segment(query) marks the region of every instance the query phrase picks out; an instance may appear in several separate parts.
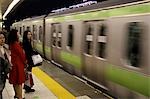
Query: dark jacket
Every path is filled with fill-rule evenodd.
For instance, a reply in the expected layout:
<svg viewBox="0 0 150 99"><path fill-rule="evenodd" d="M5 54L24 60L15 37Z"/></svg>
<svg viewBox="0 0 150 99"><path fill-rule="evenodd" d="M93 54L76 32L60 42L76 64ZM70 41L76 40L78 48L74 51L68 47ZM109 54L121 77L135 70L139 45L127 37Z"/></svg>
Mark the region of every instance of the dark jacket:
<svg viewBox="0 0 150 99"><path fill-rule="evenodd" d="M6 81L7 75L9 73L10 67L12 66L10 65L11 63L10 63L10 52L6 46L4 46L5 55L2 54L2 52L0 51L0 86L1 86L0 90L2 88L2 86L4 86L5 82ZM7 57L7 60L6 57ZM6 56L5 56L6 55Z"/></svg>
<svg viewBox="0 0 150 99"><path fill-rule="evenodd" d="M7 75L9 72L10 66L9 62L4 59L1 57L0 58L0 84L1 82L5 83L7 76Z"/></svg>

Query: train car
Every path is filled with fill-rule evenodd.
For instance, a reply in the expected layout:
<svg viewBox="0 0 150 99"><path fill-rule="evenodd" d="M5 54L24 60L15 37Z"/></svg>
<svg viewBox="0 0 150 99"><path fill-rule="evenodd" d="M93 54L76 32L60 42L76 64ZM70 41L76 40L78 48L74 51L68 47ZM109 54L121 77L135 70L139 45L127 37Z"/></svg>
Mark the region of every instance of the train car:
<svg viewBox="0 0 150 99"><path fill-rule="evenodd" d="M64 70L68 71L69 73L74 74L81 76L81 56L82 58L81 44L82 30L80 27L82 23L83 22L77 21L73 21L75 22L69 21L71 22L66 22L62 19L58 19L60 18L57 16L55 17L54 15L53 19L51 16L45 19L46 26L46 30L48 31L50 31L45 34L51 33L50 39L51 37L51 44L50 42L51 50L51 60L54 60L52 61L58 64L61 64L63 66ZM48 29L50 30L47 30Z"/></svg>
<svg viewBox="0 0 150 99"><path fill-rule="evenodd" d="M23 36L24 31L27 30L31 30L31 27L29 23L30 23L31 19L30 18L26 18L28 19L25 19L21 21L13 23L12 26L13 29L17 29L20 34L21 39ZM21 42L22 42L22 41L21 40Z"/></svg>
<svg viewBox="0 0 150 99"><path fill-rule="evenodd" d="M29 21L32 23L30 23L32 27L31 33L32 31L33 35L33 38L34 42L33 43L35 50L39 52L40 54L44 56L44 41L43 36L45 32L44 31L44 16L42 16L38 17L32 18L32 21Z"/></svg>
<svg viewBox="0 0 150 99"><path fill-rule="evenodd" d="M12 24L12 26L13 28L18 30L18 31L22 36L22 21L18 21L20 22L16 22Z"/></svg>
<svg viewBox="0 0 150 99"><path fill-rule="evenodd" d="M111 94L119 98L146 99L150 97L150 68L149 70L150 62L150 38L150 24L148 20L150 19L150 0L146 0L135 2L125 2L125 0L120 1L122 2L108 1L91 6L94 8L81 8L81 12L79 9L75 10L71 10L64 12L56 14L49 14L46 18L42 18L43 22L38 24L45 28L43 35L43 51L46 58L50 60L54 63L59 64L63 69L72 74L82 78L106 90ZM33 19L29 22L33 23ZM35 18L34 21L38 21Z"/></svg>
<svg viewBox="0 0 150 99"><path fill-rule="evenodd" d="M33 34L33 45L34 49L42 55L44 56L44 45L43 41L44 43L43 39L44 41L43 36L45 32L44 31L43 25L44 27L44 15L42 16L36 17L24 19L21 23L22 23L23 31L28 30L30 30Z"/></svg>

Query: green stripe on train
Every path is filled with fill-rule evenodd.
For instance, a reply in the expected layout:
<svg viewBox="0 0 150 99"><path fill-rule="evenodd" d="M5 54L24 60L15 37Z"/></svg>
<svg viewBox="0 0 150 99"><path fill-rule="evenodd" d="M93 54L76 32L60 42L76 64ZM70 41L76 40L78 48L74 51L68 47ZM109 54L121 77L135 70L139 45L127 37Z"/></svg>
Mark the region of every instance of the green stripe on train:
<svg viewBox="0 0 150 99"><path fill-rule="evenodd" d="M42 52L43 52L42 45L41 43L37 43L35 44L34 44L37 51Z"/></svg>
<svg viewBox="0 0 150 99"><path fill-rule="evenodd" d="M106 75L109 80L116 83L126 87L127 88L135 91L149 97L150 95L150 76L145 76L140 73L133 71L122 69L116 66L109 64L108 64L106 68Z"/></svg>
<svg viewBox="0 0 150 99"><path fill-rule="evenodd" d="M39 52L43 52L42 45L41 43L36 43L35 46L36 50L41 51ZM46 46L45 45L45 50L46 54L50 54L51 52L51 51L50 47Z"/></svg>
<svg viewBox="0 0 150 99"><path fill-rule="evenodd" d="M45 53L49 55L51 52L51 48L47 46L45 46Z"/></svg>
<svg viewBox="0 0 150 99"><path fill-rule="evenodd" d="M138 5L131 6L123 7L115 9L111 9L109 12L109 16L114 16L127 15L140 14L146 13L150 13L150 3L147 3Z"/></svg>
<svg viewBox="0 0 150 99"><path fill-rule="evenodd" d="M61 59L65 62L70 64L76 67L77 68L81 68L81 58L75 55L62 51L61 52Z"/></svg>
<svg viewBox="0 0 150 99"><path fill-rule="evenodd" d="M150 3L143 3L145 4L140 4L136 5L128 6L123 7L104 10L94 11L87 12L80 14L76 13L64 16L60 16L48 19L51 20L51 22L62 22L66 21L79 20L87 20L100 19L104 19L110 17L116 16L127 15L139 14L146 13L150 13Z"/></svg>

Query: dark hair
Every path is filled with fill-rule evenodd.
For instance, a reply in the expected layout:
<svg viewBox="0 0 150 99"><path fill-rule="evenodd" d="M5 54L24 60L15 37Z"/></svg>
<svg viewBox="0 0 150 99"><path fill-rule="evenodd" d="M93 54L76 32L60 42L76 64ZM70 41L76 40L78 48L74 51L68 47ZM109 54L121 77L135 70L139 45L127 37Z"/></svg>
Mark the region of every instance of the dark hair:
<svg viewBox="0 0 150 99"><path fill-rule="evenodd" d="M28 42L30 41L28 39L27 36L30 31L28 30L24 32L23 37L23 43Z"/></svg>
<svg viewBox="0 0 150 99"><path fill-rule="evenodd" d="M8 37L8 43L9 45L15 42L16 41L18 41L18 35L17 34L18 30L14 29L12 29L9 34Z"/></svg>
<svg viewBox="0 0 150 99"><path fill-rule="evenodd" d="M2 31L0 31L0 34L3 34L6 40L6 36L4 32Z"/></svg>

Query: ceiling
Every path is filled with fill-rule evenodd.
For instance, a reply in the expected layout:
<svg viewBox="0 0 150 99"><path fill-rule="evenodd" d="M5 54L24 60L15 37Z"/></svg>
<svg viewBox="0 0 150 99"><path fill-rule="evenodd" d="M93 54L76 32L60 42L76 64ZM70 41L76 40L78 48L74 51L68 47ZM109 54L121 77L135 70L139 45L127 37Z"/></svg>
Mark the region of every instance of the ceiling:
<svg viewBox="0 0 150 99"><path fill-rule="evenodd" d="M9 30L9 28L14 21L16 21L30 17L43 15L48 14L53 10L59 9L64 7L68 7L75 4L78 4L84 1L82 0L20 0L18 4L17 2L17 6L16 4L11 11L10 11L6 17L7 20L4 20L4 24L7 29ZM4 14L7 9L9 5L13 0L0 0L0 19L2 19L2 15ZM94 0L86 0L89 1L96 1ZM103 0L97 0L100 1L105 1Z"/></svg>
<svg viewBox="0 0 150 99"><path fill-rule="evenodd" d="M2 19L2 15L4 14L6 10L9 5L13 0L0 0L0 19Z"/></svg>
<svg viewBox="0 0 150 99"><path fill-rule="evenodd" d="M98 1L96 2L109 1L117 2L124 1L139 1L137 0L20 0L20 1L11 11L6 17L8 22L12 23L12 21L24 19L30 17L43 15L48 14L53 10L54 10L66 7L68 8L69 6L81 3L84 1ZM13 0L0 0L0 9L2 16L6 10L6 9L8 6Z"/></svg>
<svg viewBox="0 0 150 99"><path fill-rule="evenodd" d="M27 18L35 16L38 16L48 14L53 10L59 9L64 7L68 7L72 5L78 4L84 1L82 0L20 0L20 1L11 11L7 16L6 18L7 18L6 22L5 23L10 25L15 21L16 21ZM106 1L104 0L86 0L89 1ZM8 0L4 0L2 1L6 1Z"/></svg>
<svg viewBox="0 0 150 99"><path fill-rule="evenodd" d="M9 27L14 21L18 21L23 19L35 16L45 15L49 14L52 10L54 10L66 7L68 8L69 6L81 3L84 1L95 1L99 2L106 1L111 1L115 2L124 1L139 1L137 0L20 0L20 1L10 12L6 17L8 19L4 21L4 24ZM13 0L0 0L0 14L4 15L3 14L5 13L6 9L8 6Z"/></svg>
<svg viewBox="0 0 150 99"><path fill-rule="evenodd" d="M10 20L15 20L22 19L27 17L36 16L44 14L50 13L50 11L56 9L69 6L75 4L80 3L84 0L20 0L20 1L12 10L7 16L7 19ZM2 15L4 14L7 9L9 5L13 0L0 0L0 19L2 19Z"/></svg>
<svg viewBox="0 0 150 99"><path fill-rule="evenodd" d="M23 2L16 7L17 8L13 10L7 17L7 19L9 19L13 20L13 19L17 20L22 19L33 16L37 16L50 13L53 9L54 10L65 7L69 7L69 6L83 2L83 0L23 0ZM93 1L91 0L86 0L89 1ZM96 0L92 0L94 1Z"/></svg>

